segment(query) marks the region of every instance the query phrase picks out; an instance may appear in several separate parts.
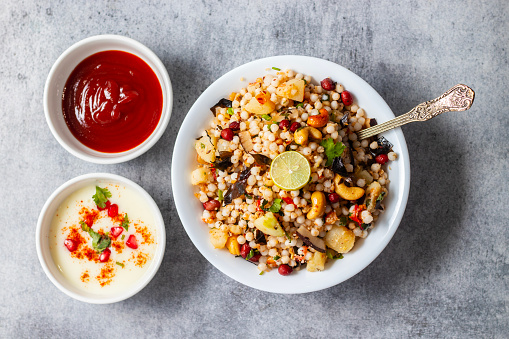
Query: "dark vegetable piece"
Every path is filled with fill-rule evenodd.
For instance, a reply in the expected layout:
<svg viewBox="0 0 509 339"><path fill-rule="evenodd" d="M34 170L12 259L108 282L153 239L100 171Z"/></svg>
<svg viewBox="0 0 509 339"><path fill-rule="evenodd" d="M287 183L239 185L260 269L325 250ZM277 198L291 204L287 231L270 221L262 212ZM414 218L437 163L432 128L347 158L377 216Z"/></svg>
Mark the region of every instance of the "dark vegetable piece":
<svg viewBox="0 0 509 339"><path fill-rule="evenodd" d="M254 241L259 244L266 244L267 242L264 233L257 229L255 229L254 234Z"/></svg>
<svg viewBox="0 0 509 339"><path fill-rule="evenodd" d="M393 146L385 137L381 136L376 140L378 144L378 148L374 150L370 148L370 153L375 157L380 154L388 154L391 150Z"/></svg>
<svg viewBox="0 0 509 339"><path fill-rule="evenodd" d="M223 199L223 205L227 205L229 204L235 199L242 196L242 195L246 193L247 181L248 176L249 178L250 172L251 167L248 167L241 172L239 176L239 180L236 182L231 186L229 188L224 195Z"/></svg>
<svg viewBox="0 0 509 339"><path fill-rule="evenodd" d="M303 226L301 226L296 232L296 233L301 240L307 245L311 247L317 251L324 253L326 252L326 248L325 244L323 240L317 237L311 235L310 231L308 230Z"/></svg>
<svg viewBox="0 0 509 339"><path fill-rule="evenodd" d="M378 124L376 119L375 118L371 118L370 121L370 127L376 126Z"/></svg>
<svg viewBox="0 0 509 339"><path fill-rule="evenodd" d="M344 128L348 126L349 113L347 112L340 120L340 124L342 128Z"/></svg>
<svg viewBox="0 0 509 339"><path fill-rule="evenodd" d="M335 173L336 173L344 177L348 176L348 173L344 164L343 161L342 157L335 157L331 166L331 170Z"/></svg>
<svg viewBox="0 0 509 339"><path fill-rule="evenodd" d="M248 167L244 169L241 173L239 177L239 180L243 180L247 179L250 175L251 167Z"/></svg>
<svg viewBox="0 0 509 339"><path fill-rule="evenodd" d="M213 106L210 109L214 115L215 117L216 115L216 107L227 108L231 108L232 106L232 101L224 98L222 98Z"/></svg>
<svg viewBox="0 0 509 339"><path fill-rule="evenodd" d="M220 154L220 156L214 163L214 167L219 170L224 171L233 164L230 160L233 155L233 152L226 151L222 151L218 153Z"/></svg>
<svg viewBox="0 0 509 339"><path fill-rule="evenodd" d="M266 165L270 165L272 161L272 159L266 156L261 154L251 153L251 157L252 155L256 163L257 164L261 166Z"/></svg>

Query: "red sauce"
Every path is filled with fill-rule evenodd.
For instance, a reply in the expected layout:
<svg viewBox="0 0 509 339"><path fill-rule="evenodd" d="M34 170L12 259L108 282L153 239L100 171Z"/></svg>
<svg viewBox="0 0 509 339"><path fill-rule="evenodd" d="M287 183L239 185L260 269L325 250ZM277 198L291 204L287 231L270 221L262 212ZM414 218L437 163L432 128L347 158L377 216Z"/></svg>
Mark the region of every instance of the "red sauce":
<svg viewBox="0 0 509 339"><path fill-rule="evenodd" d="M141 144L149 137L156 127L161 117L163 100L161 86L153 70L140 58L132 54L121 51L105 51L94 54L83 60L73 71L69 77L64 88L62 103L64 118L72 134L83 144L97 151L111 153L127 151Z"/></svg>

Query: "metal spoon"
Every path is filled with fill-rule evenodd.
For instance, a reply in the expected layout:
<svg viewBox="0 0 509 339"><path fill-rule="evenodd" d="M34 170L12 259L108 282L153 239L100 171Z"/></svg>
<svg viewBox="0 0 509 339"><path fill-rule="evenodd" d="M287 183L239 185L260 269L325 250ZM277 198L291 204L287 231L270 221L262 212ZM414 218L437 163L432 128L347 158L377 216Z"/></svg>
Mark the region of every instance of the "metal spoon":
<svg viewBox="0 0 509 339"><path fill-rule="evenodd" d="M458 84L447 91L438 98L422 103L415 107L410 111L393 119L378 125L362 130L358 132L358 139L362 140L408 123L418 121L425 121L430 119L445 112L454 111L464 111L470 108L474 100L475 92L469 87L462 84Z"/></svg>

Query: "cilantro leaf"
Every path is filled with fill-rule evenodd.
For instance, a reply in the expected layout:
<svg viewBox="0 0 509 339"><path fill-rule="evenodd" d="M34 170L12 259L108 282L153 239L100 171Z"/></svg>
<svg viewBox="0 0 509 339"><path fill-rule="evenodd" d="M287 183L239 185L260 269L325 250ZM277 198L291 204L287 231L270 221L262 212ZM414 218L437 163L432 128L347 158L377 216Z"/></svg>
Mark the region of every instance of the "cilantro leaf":
<svg viewBox="0 0 509 339"><path fill-rule="evenodd" d="M128 217L127 212L124 216L124 218L120 226L124 228L127 232L128 230L130 221Z"/></svg>
<svg viewBox="0 0 509 339"><path fill-rule="evenodd" d="M117 265L122 267L123 269L125 265L122 263L117 261L116 264Z"/></svg>
<svg viewBox="0 0 509 339"><path fill-rule="evenodd" d="M276 67L272 67L272 69L277 71L281 71L281 69Z"/></svg>
<svg viewBox="0 0 509 339"><path fill-rule="evenodd" d="M97 206L101 208L105 208L106 204L106 202L112 195L107 188L102 188L98 186L96 186L96 192L92 197Z"/></svg>
<svg viewBox="0 0 509 339"><path fill-rule="evenodd" d="M282 199L275 199L273 202L272 206L269 209L270 212L277 213L280 211L281 207L281 203Z"/></svg>
<svg viewBox="0 0 509 339"><path fill-rule="evenodd" d="M343 255L332 250L328 249L326 251L326 255L328 259L334 259L332 260L339 259L343 259Z"/></svg>
<svg viewBox="0 0 509 339"><path fill-rule="evenodd" d="M254 255L255 253L253 249L252 248L246 257L245 260L247 260L251 259Z"/></svg>
<svg viewBox="0 0 509 339"><path fill-rule="evenodd" d="M100 239L99 240L97 243L97 245L95 247L94 244L95 240L94 239L93 246L95 250L96 248L96 251L101 252L105 250L106 248L110 246L111 242L111 238L107 235L101 235L99 234Z"/></svg>
<svg viewBox="0 0 509 339"><path fill-rule="evenodd" d="M320 145L324 147L325 151L325 154L327 157L326 167L330 166L335 158L341 156L345 148L344 144L342 142L334 143L333 139L331 138L327 138L320 143Z"/></svg>
<svg viewBox="0 0 509 339"><path fill-rule="evenodd" d="M272 258L275 260L277 260L281 258L281 257L277 255Z"/></svg>
<svg viewBox="0 0 509 339"><path fill-rule="evenodd" d="M267 114L263 114L261 117L265 120L267 121L271 120L271 116Z"/></svg>
<svg viewBox="0 0 509 339"><path fill-rule="evenodd" d="M223 201L224 197L223 196L223 191L219 189L218 189L217 193L218 197L218 201L221 201L219 202Z"/></svg>
<svg viewBox="0 0 509 339"><path fill-rule="evenodd" d="M296 104L295 107L302 107L305 105L301 102L300 102Z"/></svg>

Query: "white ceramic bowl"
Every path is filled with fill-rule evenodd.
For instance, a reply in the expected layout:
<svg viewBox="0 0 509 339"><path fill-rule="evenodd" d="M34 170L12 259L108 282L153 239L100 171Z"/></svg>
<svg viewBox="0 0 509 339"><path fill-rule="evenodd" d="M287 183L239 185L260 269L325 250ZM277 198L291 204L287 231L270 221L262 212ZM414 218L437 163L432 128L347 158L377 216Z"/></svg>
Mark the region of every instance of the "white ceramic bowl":
<svg viewBox="0 0 509 339"><path fill-rule="evenodd" d="M38 257L44 271L53 284L64 293L73 298L85 302L99 304L105 304L117 302L128 298L134 295L144 288L151 280L158 270L162 261L164 255L166 240L164 221L157 205L150 195L141 187L130 180L121 176L107 173L91 173L74 178L61 185L48 199L42 209L38 219L36 234L36 244ZM148 268L138 281L129 288L117 293L109 295L99 295L84 291L72 285L62 274L53 260L49 245L49 232L52 220L59 205L72 193L79 189L89 185L97 185L102 182L112 182L121 184L134 191L146 202L150 209L156 223L157 236L156 238L157 246L155 254L150 263Z"/></svg>
<svg viewBox="0 0 509 339"><path fill-rule="evenodd" d="M265 69L275 67L282 69L290 69L313 77L313 81L317 83L324 78L329 77L340 83L354 95L354 101L367 112L368 117L377 119L379 123L394 118L394 114L382 98L368 83L352 72L334 63L320 59L302 56L277 56L254 61L241 66L224 75L207 88L197 100L188 113L181 127L175 144L172 162L172 185L175 203L182 223L193 243L209 262L228 276L248 286L265 291L280 293L301 293L319 290L341 283L358 273L372 262L384 249L394 234L402 218L408 198L410 182L410 168L408 151L404 137L400 128L382 134L394 145L393 150L399 155L398 160L389 164L389 194L385 200L386 210L366 239L358 241L352 251L344 255L344 259L329 262L324 271L312 273L305 270L295 271L289 276L282 276L275 270L260 276L256 267L248 262L232 255L226 250L215 250L209 240L208 228L201 218L203 207L193 194L197 191L190 183L190 173L197 167L196 156L193 146L201 131L209 126L212 116L210 109L220 98L227 97L232 91L237 91L265 73ZM240 82L241 76L246 80Z"/></svg>
<svg viewBox="0 0 509 339"><path fill-rule="evenodd" d="M173 100L172 87L168 73L164 65L152 51L142 44L132 39L123 36L113 35L98 35L81 40L70 47L59 57L50 70L44 89L44 108L46 119L52 133L59 143L70 153L83 160L95 163L108 164L125 162L139 156L149 150L159 139L163 135L171 116ZM163 98L162 113L158 124L153 132L143 143L132 149L117 153L105 153L94 150L84 145L73 136L65 122L62 110L62 92L68 78L71 73L79 63L89 56L99 52L110 50L115 50L127 52L136 55L147 63L152 69L156 75L162 88Z"/></svg>

